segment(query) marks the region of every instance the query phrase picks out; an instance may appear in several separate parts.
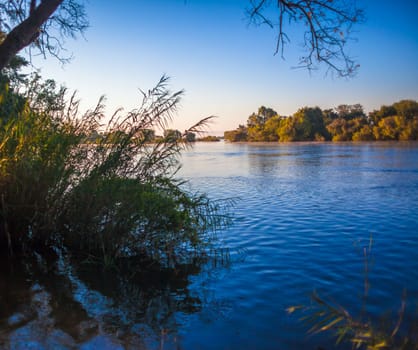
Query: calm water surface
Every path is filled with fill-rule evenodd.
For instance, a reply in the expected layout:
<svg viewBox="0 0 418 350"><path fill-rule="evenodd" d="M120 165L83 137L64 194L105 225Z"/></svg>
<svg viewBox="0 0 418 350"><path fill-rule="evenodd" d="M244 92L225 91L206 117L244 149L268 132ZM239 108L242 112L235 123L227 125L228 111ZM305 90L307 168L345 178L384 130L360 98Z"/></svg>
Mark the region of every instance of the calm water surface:
<svg viewBox="0 0 418 350"><path fill-rule="evenodd" d="M221 235L222 245L231 249L231 263L221 267L190 265L174 273L169 271L134 277L65 268L35 274L28 266L12 271L8 268L2 268L0 280L1 307L0 312L0 348L69 349L75 348L142 349L302 349L331 348L335 342L323 335L306 336L306 326L298 321L298 316L288 315L285 310L292 305L309 304L309 297L314 288L321 295L342 304L353 314L360 312L364 288L364 263L363 250L373 238L369 277L370 287L367 308L372 316L392 312L395 318L401 302L403 290L407 289L407 322L417 317L418 303L418 143L321 144L233 144L221 143L198 143L195 148L183 154L181 176L190 180L190 188L208 193L214 199L234 199L234 224Z"/></svg>

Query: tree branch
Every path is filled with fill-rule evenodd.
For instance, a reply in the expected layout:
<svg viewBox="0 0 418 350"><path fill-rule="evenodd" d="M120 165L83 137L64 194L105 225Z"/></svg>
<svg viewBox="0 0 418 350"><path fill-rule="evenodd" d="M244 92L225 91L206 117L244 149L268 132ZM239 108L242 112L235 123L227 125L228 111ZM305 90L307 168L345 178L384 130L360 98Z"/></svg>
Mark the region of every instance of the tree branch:
<svg viewBox="0 0 418 350"><path fill-rule="evenodd" d="M355 1L347 0L276 0L275 2L266 0L253 0L248 14L251 21L257 24L264 24L278 28L278 34L275 55L280 51L283 58L284 45L291 41L285 30L285 24L299 23L307 28L303 36L303 45L308 53L299 60L300 66L310 70L315 69L318 64L323 63L332 71L343 77L353 76L359 66L346 52L346 43L351 39L352 27L363 19L363 11L355 6ZM278 11L278 22L276 23L265 14L274 2Z"/></svg>
<svg viewBox="0 0 418 350"><path fill-rule="evenodd" d="M36 5L36 1L31 1L31 7L29 16L23 21L10 31L3 42L0 45L0 72L18 52L29 45L34 42L39 34L39 31L41 27L57 9L62 4L63 0L42 0L39 6L33 9L32 6Z"/></svg>

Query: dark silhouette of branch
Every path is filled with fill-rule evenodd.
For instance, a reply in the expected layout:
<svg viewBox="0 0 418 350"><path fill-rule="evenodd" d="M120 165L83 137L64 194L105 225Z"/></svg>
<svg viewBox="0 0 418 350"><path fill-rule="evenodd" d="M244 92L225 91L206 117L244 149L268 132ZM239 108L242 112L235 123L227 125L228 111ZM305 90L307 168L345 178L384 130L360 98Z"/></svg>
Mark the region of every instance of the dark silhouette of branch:
<svg viewBox="0 0 418 350"><path fill-rule="evenodd" d="M277 28L278 34L275 54L280 53L283 58L285 45L290 43L289 30L284 26L296 23L301 24L305 29L302 41L306 54L300 57L299 66L312 70L317 68L318 64L325 63L327 71L331 71L342 77L350 77L354 75L359 67L355 59L346 52L346 44L350 41L354 40L352 36L354 24L361 22L364 18L363 11L356 6L355 0L300 0L296 1L282 0L251 0L248 15L251 21L257 25L266 24L272 28ZM275 17L271 18L271 9L273 5L278 8Z"/></svg>
<svg viewBox="0 0 418 350"><path fill-rule="evenodd" d="M75 0L42 0L39 2L36 0L10 0L6 1L0 1L0 30L4 35L4 39L0 44L0 70L2 70L18 52L27 47L34 46L44 57L48 53L62 61L68 60L62 57L61 53L63 50L63 41L64 37L74 37L77 32L82 33L87 27L87 22L86 17L82 3Z"/></svg>

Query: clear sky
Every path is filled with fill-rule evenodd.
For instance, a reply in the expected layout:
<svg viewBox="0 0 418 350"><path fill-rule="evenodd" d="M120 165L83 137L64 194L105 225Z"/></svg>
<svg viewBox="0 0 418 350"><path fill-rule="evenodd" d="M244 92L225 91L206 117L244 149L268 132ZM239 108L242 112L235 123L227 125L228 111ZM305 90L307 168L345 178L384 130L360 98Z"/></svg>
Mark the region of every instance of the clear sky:
<svg viewBox="0 0 418 350"><path fill-rule="evenodd" d="M359 5L365 7L366 22L358 26L356 35L358 42L350 44L349 51L362 65L356 77L349 80L325 76L325 68L312 74L305 70L293 69L301 52L299 41L294 41L286 47L285 60L275 54L276 32L270 28L249 25L245 10L250 0L123 0L89 0L86 7L90 27L85 34L85 39L68 40L65 46L74 56L73 60L63 67L53 58L34 60L35 65L40 67L43 78L53 78L73 90L78 90L84 107L93 107L101 95L107 95L107 110L110 115L117 107L134 108L140 101L139 89L146 90L154 86L163 74L170 76L172 91L185 89L180 110L171 127L183 130L203 117L214 115L219 117L211 127L211 133L222 135L224 130L234 129L240 124L245 124L248 116L262 105L273 108L281 115L291 115L302 106L318 106L322 108L331 108L343 103L361 103L367 112L400 99L418 99L418 0L358 0Z"/></svg>

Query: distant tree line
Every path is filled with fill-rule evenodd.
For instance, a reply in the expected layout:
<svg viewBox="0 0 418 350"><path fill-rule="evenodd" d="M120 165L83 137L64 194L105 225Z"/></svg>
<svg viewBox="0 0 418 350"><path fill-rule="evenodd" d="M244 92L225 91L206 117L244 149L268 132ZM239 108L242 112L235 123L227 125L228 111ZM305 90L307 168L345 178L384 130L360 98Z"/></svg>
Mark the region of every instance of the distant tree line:
<svg viewBox="0 0 418 350"><path fill-rule="evenodd" d="M197 137L195 132L186 131L183 133L176 129L169 129L165 130L162 136L156 134L154 130L150 129L143 129L138 131L137 135L132 139L132 142L148 143L163 142L187 142L187 143L199 141L206 142L215 142L220 141L220 137L214 136L209 135L207 136ZM124 131L112 131L111 133L107 132L100 132L95 130L89 135L85 135L88 143L96 144L101 143L114 144L124 133Z"/></svg>
<svg viewBox="0 0 418 350"><path fill-rule="evenodd" d="M237 129L230 131L225 131L224 136L225 140L232 142L281 142L304 141L375 141L394 140L399 141L418 140L418 102L413 100L402 100L389 106L384 106L366 115L361 104L348 105L344 104L332 109L323 110L318 107L303 107L291 116L281 116L273 109L262 106L248 117L246 125L239 125Z"/></svg>

